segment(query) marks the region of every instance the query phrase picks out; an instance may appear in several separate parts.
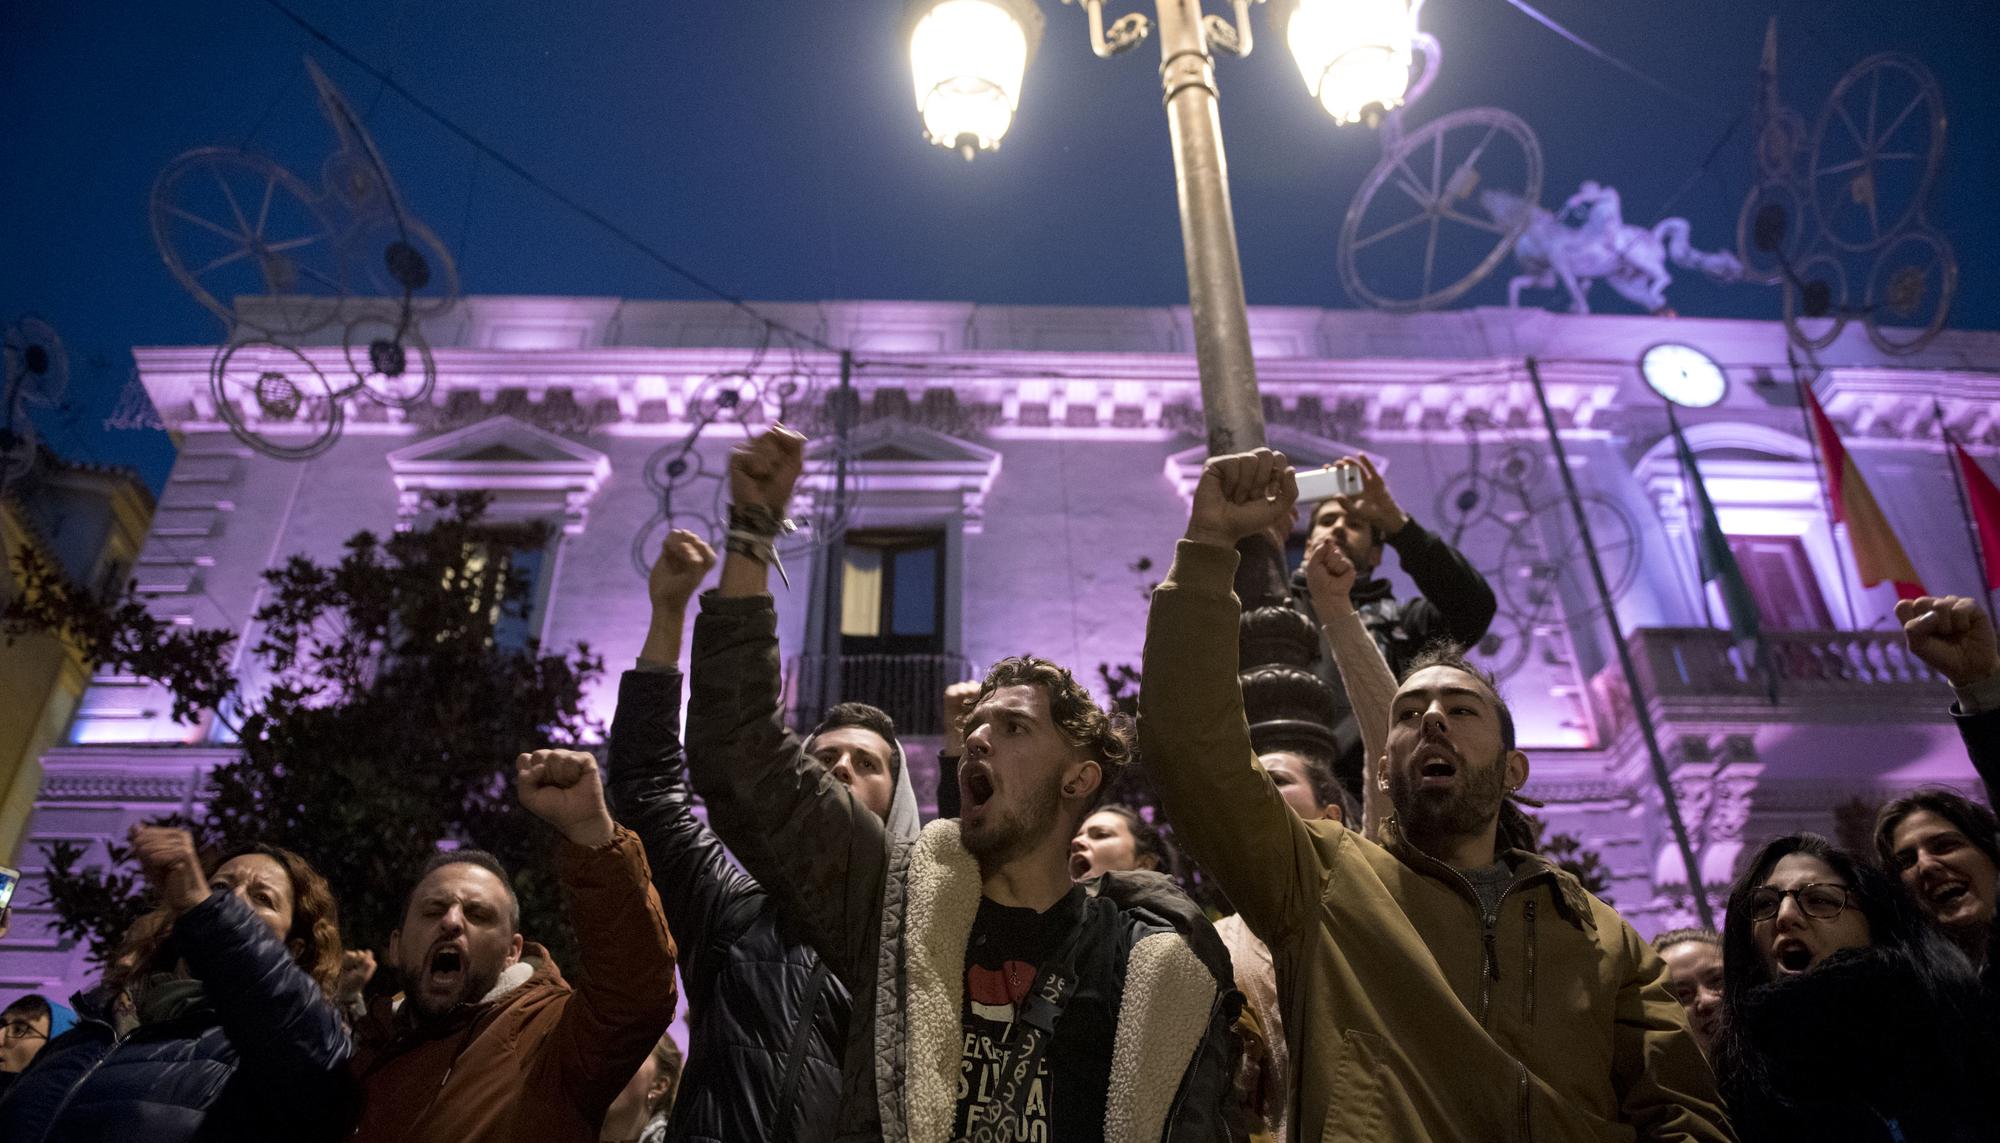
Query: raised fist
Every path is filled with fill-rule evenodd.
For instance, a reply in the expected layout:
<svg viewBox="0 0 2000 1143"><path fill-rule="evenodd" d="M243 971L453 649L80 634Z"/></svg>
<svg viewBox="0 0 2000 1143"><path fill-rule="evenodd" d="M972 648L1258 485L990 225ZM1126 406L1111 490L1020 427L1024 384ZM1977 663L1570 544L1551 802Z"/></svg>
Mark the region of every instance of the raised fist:
<svg viewBox="0 0 2000 1143"><path fill-rule="evenodd" d="M962 755L964 747L962 728L963 720L973 709L982 687L980 681L963 681L949 684L944 691L942 706L943 739L941 753L949 757Z"/></svg>
<svg viewBox="0 0 2000 1143"><path fill-rule="evenodd" d="M1972 599L1957 596L1925 597L1897 602L1894 612L1903 625L1910 652L1943 675L1954 687L1965 687L2000 673L2000 647L1996 647L1996 634L1986 611Z"/></svg>
<svg viewBox="0 0 2000 1143"><path fill-rule="evenodd" d="M1316 614L1322 623L1335 616L1352 610L1350 591L1357 575L1356 568L1332 537L1323 537L1307 551L1304 562L1309 593Z"/></svg>
<svg viewBox="0 0 2000 1143"><path fill-rule="evenodd" d="M377 961L372 951L364 949L349 949L344 951L335 991L336 999L344 1004L360 997L377 970Z"/></svg>
<svg viewBox="0 0 2000 1143"><path fill-rule="evenodd" d="M758 436L736 446L729 459L729 480L732 503L741 506L762 506L783 517L795 484L803 468L806 437L781 425L775 425Z"/></svg>
<svg viewBox="0 0 2000 1143"><path fill-rule="evenodd" d="M649 580L649 596L655 609L683 610L717 561L716 554L708 542L694 532L683 529L674 529L665 537L660 554L650 571Z"/></svg>
<svg viewBox="0 0 2000 1143"><path fill-rule="evenodd" d="M595 757L584 750L545 749L519 755L516 761L518 797L524 807L562 832L570 842L587 848L608 844L615 835L605 800L600 773Z"/></svg>
<svg viewBox="0 0 2000 1143"><path fill-rule="evenodd" d="M191 836L186 830L147 826L134 826L129 834L133 857L139 864L146 879L160 895L164 904L176 915L199 904L209 896L210 888Z"/></svg>
<svg viewBox="0 0 2000 1143"><path fill-rule="evenodd" d="M1208 459L1195 492L1186 538L1198 542L1231 548L1244 537L1264 531L1293 518L1297 496L1296 478L1284 455L1267 447L1247 452Z"/></svg>

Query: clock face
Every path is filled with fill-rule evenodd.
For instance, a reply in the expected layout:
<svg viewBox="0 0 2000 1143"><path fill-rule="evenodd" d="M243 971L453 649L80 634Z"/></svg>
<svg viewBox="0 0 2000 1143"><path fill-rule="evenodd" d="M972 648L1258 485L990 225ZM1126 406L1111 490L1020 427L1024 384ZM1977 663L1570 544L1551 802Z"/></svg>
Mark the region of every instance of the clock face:
<svg viewBox="0 0 2000 1143"><path fill-rule="evenodd" d="M1653 390L1675 405L1691 408L1704 408L1717 404L1725 394L1727 382L1722 368L1704 353L1689 346L1669 343L1654 346L1645 352L1640 363L1645 380Z"/></svg>

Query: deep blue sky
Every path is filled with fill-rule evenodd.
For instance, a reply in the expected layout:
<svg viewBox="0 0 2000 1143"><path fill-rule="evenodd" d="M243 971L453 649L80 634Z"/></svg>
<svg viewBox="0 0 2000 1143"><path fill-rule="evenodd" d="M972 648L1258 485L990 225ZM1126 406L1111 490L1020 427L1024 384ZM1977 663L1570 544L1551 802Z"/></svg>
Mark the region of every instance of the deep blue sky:
<svg viewBox="0 0 2000 1143"><path fill-rule="evenodd" d="M1106 64L1089 55L1079 9L1043 0L1050 24L1004 149L971 165L922 142L910 94L899 0L719 0L551 4L522 0L294 0L300 12L488 141L725 288L752 299L899 298L1011 303L1159 305L1186 300L1155 44ZM331 139L298 61L309 50L365 116L413 210L459 250L467 292L696 297L696 292L486 161L256 0L163 4L77 2L8 4L0 22L0 219L0 318L38 312L61 328L73 352L72 408L39 420L58 448L85 459L137 465L157 487L171 458L158 434L102 432L136 344L213 343L223 331L168 275L152 245L144 208L153 177L172 156L193 147L246 140L314 181ZM1556 206L1585 177L1621 188L1629 221L1650 224L1753 95L1765 17L1780 15L1783 97L1811 120L1841 71L1873 51L1909 51L1938 75L1951 116L1948 162L1928 215L1957 245L1962 285L1953 325L2000 329L1989 268L2000 249L2000 119L1993 116L2000 23L1986 0L1731 2L1716 0L1541 0L1550 16L1709 108L1692 112L1559 39L1501 0L1430 0L1423 23L1445 43L1445 72L1411 122L1482 103L1515 111L1538 131L1548 167L1543 203ZM1345 306L1334 247L1342 213L1381 148L1374 132L1334 126L1312 102L1260 9L1258 54L1218 65L1248 295L1253 303ZM1672 210L1692 218L1699 247L1727 246L1752 172L1747 124ZM1776 317L1775 291L1687 280L1672 295L1684 313ZM1497 303L1502 273L1466 301ZM1602 288L1592 300L1605 311L1627 308Z"/></svg>

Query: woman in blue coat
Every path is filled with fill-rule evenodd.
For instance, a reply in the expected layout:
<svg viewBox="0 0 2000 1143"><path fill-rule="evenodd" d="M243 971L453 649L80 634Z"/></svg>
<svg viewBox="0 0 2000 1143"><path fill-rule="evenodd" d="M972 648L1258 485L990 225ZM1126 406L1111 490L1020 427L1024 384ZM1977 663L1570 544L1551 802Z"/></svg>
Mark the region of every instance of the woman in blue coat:
<svg viewBox="0 0 2000 1143"><path fill-rule="evenodd" d="M338 1137L350 1130L354 1099L341 1067L350 1051L346 1029L332 999L342 957L335 902L325 880L299 855L274 846L257 846L205 873L187 832L147 826L133 830L132 850L163 904L133 927L93 1001L78 997L80 1023L48 1045L0 1101L6 1139L23 1143L164 1143Z"/></svg>

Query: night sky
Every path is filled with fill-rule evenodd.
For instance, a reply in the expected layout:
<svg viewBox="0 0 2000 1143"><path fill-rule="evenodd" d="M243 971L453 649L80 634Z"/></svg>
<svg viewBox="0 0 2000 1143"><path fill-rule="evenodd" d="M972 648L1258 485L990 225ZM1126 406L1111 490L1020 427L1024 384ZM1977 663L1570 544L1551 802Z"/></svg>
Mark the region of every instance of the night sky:
<svg viewBox="0 0 2000 1143"><path fill-rule="evenodd" d="M1085 305L1181 305L1186 293L1154 42L1108 63L1089 54L1081 11L1044 0L1049 25L1004 148L970 165L921 139L896 0L530 3L525 0L293 0L301 15L520 163L727 290L754 300L865 298ZM131 345L215 343L224 331L168 274L152 244L145 205L155 175L174 155L196 146L248 144L315 182L332 140L299 60L309 51L364 116L412 210L458 252L466 292L691 298L703 295L476 153L258 0L160 4L29 1L0 13L0 219L0 318L37 313L60 328L72 352L70 407L37 418L46 438L74 459L135 465L157 489L172 459L163 435L101 428L131 370ZM1954 327L2000 329L1988 267L2000 245L2000 123L1993 114L2000 22L1988 0L1752 4L1714 0L1544 0L1537 6L1569 29L1674 89L1673 99L1568 44L1503 0L1429 0L1422 23L1444 43L1444 70L1410 125L1465 106L1496 105L1520 115L1538 132L1548 169L1542 203L1555 207L1586 177L1620 188L1628 221L1650 225L1665 206L1692 219L1698 248L1733 247L1736 211L1753 179L1747 116L1704 174L1701 163L1754 98L1765 19L1780 16L1782 96L1811 123L1840 73L1874 51L1907 51L1936 73L1951 117L1946 163L1927 217L1956 244L1961 277ZM1258 10L1258 53L1217 65L1248 295L1253 304L1349 306L1334 263L1340 219L1382 146L1374 131L1334 125L1309 98L1290 56ZM1708 284L1689 272L1669 293L1683 314L1777 317L1775 289ZM1504 302L1504 269L1460 304ZM1631 308L1601 286L1592 304L1611 313Z"/></svg>

